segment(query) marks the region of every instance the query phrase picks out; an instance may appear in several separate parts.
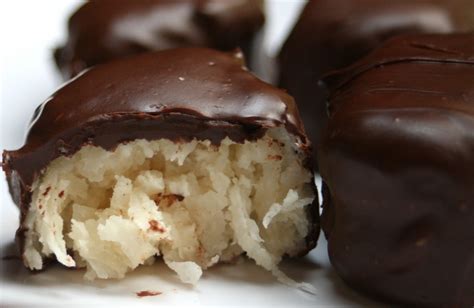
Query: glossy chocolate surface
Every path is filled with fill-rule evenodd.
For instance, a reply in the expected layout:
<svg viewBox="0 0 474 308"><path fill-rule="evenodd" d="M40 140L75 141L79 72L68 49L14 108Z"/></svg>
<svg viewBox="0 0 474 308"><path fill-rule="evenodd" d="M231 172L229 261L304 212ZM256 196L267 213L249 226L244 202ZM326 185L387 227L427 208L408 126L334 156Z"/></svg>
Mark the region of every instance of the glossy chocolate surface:
<svg viewBox="0 0 474 308"><path fill-rule="evenodd" d="M37 109L24 146L16 151L3 151L3 165L14 201L18 204L24 216L30 204L32 184L51 161L60 156L71 156L83 146L89 144L111 149L121 143L136 139L155 139L164 138L179 142L193 139L210 140L216 145L227 136L237 142L256 139L264 135L268 128L285 127L288 132L296 137L297 145L308 157L307 166L311 169L310 148L294 100L284 92L258 79L247 70L241 52L227 53L201 48L185 48L143 54L93 67L70 81ZM312 206L313 231L308 239L308 249L315 247L319 231L318 216L318 199Z"/></svg>
<svg viewBox="0 0 474 308"><path fill-rule="evenodd" d="M320 138L320 133L327 120L326 100L329 91L318 83L322 76L330 71L348 66L365 55L386 40L399 34L424 33L442 33L474 30L474 1L469 0L315 0L307 4L283 48L279 57L280 75L279 86L287 90L295 98L303 118L307 133L316 148Z"/></svg>
<svg viewBox="0 0 474 308"><path fill-rule="evenodd" d="M58 66L67 78L76 75L84 69L97 64L143 52L183 47L206 47L224 50L230 50L240 47L248 57L251 51L252 39L264 23L263 6L263 0L107 0L93 0L87 2L76 11L71 17L68 24L68 40L64 47L58 48L55 52L55 59Z"/></svg>
<svg viewBox="0 0 474 308"><path fill-rule="evenodd" d="M350 285L359 290L392 303L415 306L470 307L474 304L474 77L474 34L438 35L403 36L389 41L382 47L353 66L329 76L326 80L333 92L329 100L329 121L318 153L320 169L324 184L324 199L322 225L327 238L331 262L340 276Z"/></svg>

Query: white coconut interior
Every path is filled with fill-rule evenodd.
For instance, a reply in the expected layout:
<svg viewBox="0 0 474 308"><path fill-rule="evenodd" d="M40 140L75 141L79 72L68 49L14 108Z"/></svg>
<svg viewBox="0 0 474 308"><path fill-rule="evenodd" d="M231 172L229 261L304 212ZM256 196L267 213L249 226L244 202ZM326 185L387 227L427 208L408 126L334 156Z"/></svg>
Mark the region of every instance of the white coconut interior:
<svg viewBox="0 0 474 308"><path fill-rule="evenodd" d="M25 223L27 227L24 256L27 266L32 269L42 269L44 257L54 257L67 267L87 267L86 278L122 278L128 272L143 264L151 264L156 256L162 256L167 265L177 273L182 281L193 284L199 279L203 270L219 262L231 261L244 253L262 267L272 272L282 281L292 282L276 267L284 254L293 255L304 249L310 223L306 208L314 199L310 172L302 166L303 154L295 147L295 141L281 128L270 129L262 139L242 144L236 143L227 138L217 147L207 141L176 143L163 139L154 141L138 140L120 145L113 151L87 145L71 157L61 157L51 162L40 179L35 182L32 201Z"/></svg>

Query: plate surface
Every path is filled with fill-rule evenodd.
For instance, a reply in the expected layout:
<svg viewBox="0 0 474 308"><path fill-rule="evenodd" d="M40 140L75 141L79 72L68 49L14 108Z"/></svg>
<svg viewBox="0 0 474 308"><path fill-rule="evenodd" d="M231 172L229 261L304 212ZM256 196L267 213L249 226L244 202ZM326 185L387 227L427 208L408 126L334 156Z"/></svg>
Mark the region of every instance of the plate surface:
<svg viewBox="0 0 474 308"><path fill-rule="evenodd" d="M175 275L160 262L148 267L142 267L127 276L125 280L87 282L81 278L85 272L78 270L71 270L55 265L38 274L30 274L17 259L3 258L16 254L13 239L18 223L18 212L9 195L4 173L0 171L0 258L0 306L20 305L25 306L41 305L46 306L66 305L145 306L181 306L270 307L279 306L290 307L345 306L355 307L382 306L355 293L344 285L331 268L327 256L327 242L321 238L316 249L306 257L298 260L286 261L282 264L282 269L295 280L309 282L317 288L318 294L313 296L278 283L271 275L248 260L236 265L219 265L205 272L197 286L193 288L179 282ZM0 32L2 40L0 51L0 149L16 149L22 145L27 124L36 106L61 85L61 80L52 62L52 49L65 38L65 23L69 14L81 3L75 0L50 0L45 1L18 1L0 2ZM267 0L267 26L261 48L262 54L274 55L291 27L301 8L302 0ZM261 56L260 74L268 79L268 57ZM157 296L139 298L135 292L148 291L162 292Z"/></svg>

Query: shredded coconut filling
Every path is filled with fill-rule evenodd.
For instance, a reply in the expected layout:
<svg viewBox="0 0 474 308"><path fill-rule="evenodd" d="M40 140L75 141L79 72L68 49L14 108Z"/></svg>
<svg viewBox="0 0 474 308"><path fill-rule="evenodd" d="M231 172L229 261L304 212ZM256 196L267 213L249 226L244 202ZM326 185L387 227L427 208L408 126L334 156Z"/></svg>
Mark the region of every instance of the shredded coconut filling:
<svg viewBox="0 0 474 308"><path fill-rule="evenodd" d="M283 283L313 292L311 286L293 281L277 268L284 254L292 256L304 250L310 226L307 208L315 198L311 180L311 173L302 166L303 157L295 145L295 141L281 128L270 129L264 137L252 142L237 143L225 138L218 147L207 141L196 141L176 143L163 139L153 141L139 140L119 145L113 152L87 145L71 157L61 157L54 160L34 184L32 202L25 221L27 227L24 258L29 269L43 269L43 257L54 257L66 267L86 267L85 279L121 278L140 265L151 265L157 256L162 256L168 267L175 271L183 282L194 284L201 278L202 271L220 262L229 262L244 253L262 267L271 272Z"/></svg>

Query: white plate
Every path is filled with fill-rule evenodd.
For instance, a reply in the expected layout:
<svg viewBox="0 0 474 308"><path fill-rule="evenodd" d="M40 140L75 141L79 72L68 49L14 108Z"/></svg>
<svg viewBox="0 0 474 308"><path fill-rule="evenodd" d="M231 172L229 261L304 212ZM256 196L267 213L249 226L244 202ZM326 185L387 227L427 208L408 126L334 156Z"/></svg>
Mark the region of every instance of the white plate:
<svg viewBox="0 0 474 308"><path fill-rule="evenodd" d="M45 306L60 305L83 305L87 304L113 306L148 305L158 306L243 306L247 307L300 306L381 306L358 295L344 285L331 268L327 256L326 240L321 238L316 249L305 258L283 262L282 269L291 277L297 280L312 283L318 290L316 297L278 283L271 275L249 261L236 265L220 265L206 271L198 285L193 288L179 282L175 275L160 262L153 266L140 268L119 281L105 281L87 282L82 279L83 271L69 270L55 265L38 274L30 274L18 260L1 260L0 295L0 306L19 305L24 306L41 305ZM56 89L61 82L52 61L51 50L65 38L65 23L68 15L80 2L76 0L50 0L46 1L15 1L1 2L0 11L0 71L1 75L0 92L0 125L1 132L0 149L16 149L22 145L26 126L35 107ZM262 51L274 55L301 9L301 0L268 0L267 33L264 37ZM18 212L9 195L4 175L1 171L0 187L0 257L16 254L13 239L18 223ZM140 298L135 293L144 290L163 292L157 296Z"/></svg>

